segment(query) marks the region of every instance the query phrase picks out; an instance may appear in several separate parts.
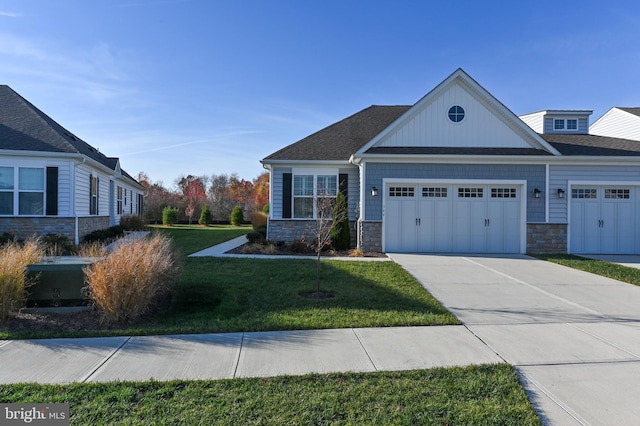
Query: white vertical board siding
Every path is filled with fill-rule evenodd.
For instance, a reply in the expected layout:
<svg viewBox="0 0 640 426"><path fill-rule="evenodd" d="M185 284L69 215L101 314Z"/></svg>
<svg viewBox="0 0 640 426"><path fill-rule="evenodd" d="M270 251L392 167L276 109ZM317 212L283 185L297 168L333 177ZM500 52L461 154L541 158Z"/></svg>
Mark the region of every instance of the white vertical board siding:
<svg viewBox="0 0 640 426"><path fill-rule="evenodd" d="M384 137L377 145L383 147L421 147L426 146L449 147L488 147L531 148L531 145L513 130L483 102L477 99L469 90L458 83L454 83L431 101L415 111L413 115L401 126ZM459 104L465 111L465 117L460 123L452 123L448 117L448 111L450 107Z"/></svg>
<svg viewBox="0 0 640 426"><path fill-rule="evenodd" d="M591 134L605 136L620 138L637 140L640 141L640 117L634 115L618 109L617 108L613 108L591 126L589 130Z"/></svg>
<svg viewBox="0 0 640 426"><path fill-rule="evenodd" d="M607 182L618 183L627 182L631 185L640 185L640 166L561 166L551 165L549 169L549 221L552 223L568 223L568 206L571 196L568 186L568 181L583 181L598 182L599 185L607 185ZM557 197L557 188L565 190L565 198L561 199Z"/></svg>

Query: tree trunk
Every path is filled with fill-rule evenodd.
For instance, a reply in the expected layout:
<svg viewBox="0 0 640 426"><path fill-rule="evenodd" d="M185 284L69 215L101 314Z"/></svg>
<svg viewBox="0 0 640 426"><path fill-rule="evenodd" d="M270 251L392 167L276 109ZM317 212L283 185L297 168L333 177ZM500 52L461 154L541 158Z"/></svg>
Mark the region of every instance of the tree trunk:
<svg viewBox="0 0 640 426"><path fill-rule="evenodd" d="M320 290L320 250L318 250L317 255L317 278L316 276L317 291L319 294Z"/></svg>

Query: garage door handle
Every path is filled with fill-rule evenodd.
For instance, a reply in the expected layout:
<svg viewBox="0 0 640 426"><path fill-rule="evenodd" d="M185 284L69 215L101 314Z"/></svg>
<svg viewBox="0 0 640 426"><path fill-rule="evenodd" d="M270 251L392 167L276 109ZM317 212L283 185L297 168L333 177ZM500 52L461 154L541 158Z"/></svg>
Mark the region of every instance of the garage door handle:
<svg viewBox="0 0 640 426"><path fill-rule="evenodd" d="M485 220L487 221L487 226L490 226L490 219Z"/></svg>

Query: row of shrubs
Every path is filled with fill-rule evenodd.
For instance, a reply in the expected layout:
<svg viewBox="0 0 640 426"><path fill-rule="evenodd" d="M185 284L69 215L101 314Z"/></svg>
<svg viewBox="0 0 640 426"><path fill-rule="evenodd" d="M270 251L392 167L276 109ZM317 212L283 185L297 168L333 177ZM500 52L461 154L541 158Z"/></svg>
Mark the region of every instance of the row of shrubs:
<svg viewBox="0 0 640 426"><path fill-rule="evenodd" d="M178 223L179 212L176 207L164 207L162 214L162 221L163 225L173 225ZM239 206L235 206L232 210L230 217L230 223L235 226L239 226L245 222L244 214L242 208ZM208 225L213 222L212 213L208 206L206 204L202 209L198 223L201 225ZM266 205L262 212L256 212L266 215L270 206Z"/></svg>
<svg viewBox="0 0 640 426"><path fill-rule="evenodd" d="M103 316L106 321L114 323L133 323L163 300L170 300L171 291L181 269L171 241L166 235L156 234L149 237L117 245L112 251L107 250L106 245L92 244L85 245L80 255L100 256L104 258L86 267L85 271L88 297ZM41 239L29 239L22 242L10 241L0 246L0 324L6 322L12 314L25 306L29 286L34 284L27 273L27 266L42 261L46 251L44 243Z"/></svg>

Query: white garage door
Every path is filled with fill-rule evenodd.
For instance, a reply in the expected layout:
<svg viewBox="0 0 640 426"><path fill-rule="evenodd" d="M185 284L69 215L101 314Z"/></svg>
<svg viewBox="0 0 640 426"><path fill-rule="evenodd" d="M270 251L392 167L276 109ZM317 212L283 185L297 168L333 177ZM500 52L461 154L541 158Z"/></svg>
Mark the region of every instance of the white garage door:
<svg viewBox="0 0 640 426"><path fill-rule="evenodd" d="M469 253L518 253L520 249L521 211L521 186L497 184L488 185L482 184L405 184L400 185L388 185L385 189L385 207L384 220L385 252L446 252Z"/></svg>
<svg viewBox="0 0 640 426"><path fill-rule="evenodd" d="M570 203L570 253L598 254L632 254L640 252L640 228L636 224L636 219L640 213L639 198L640 191L638 187L628 186L572 186Z"/></svg>

